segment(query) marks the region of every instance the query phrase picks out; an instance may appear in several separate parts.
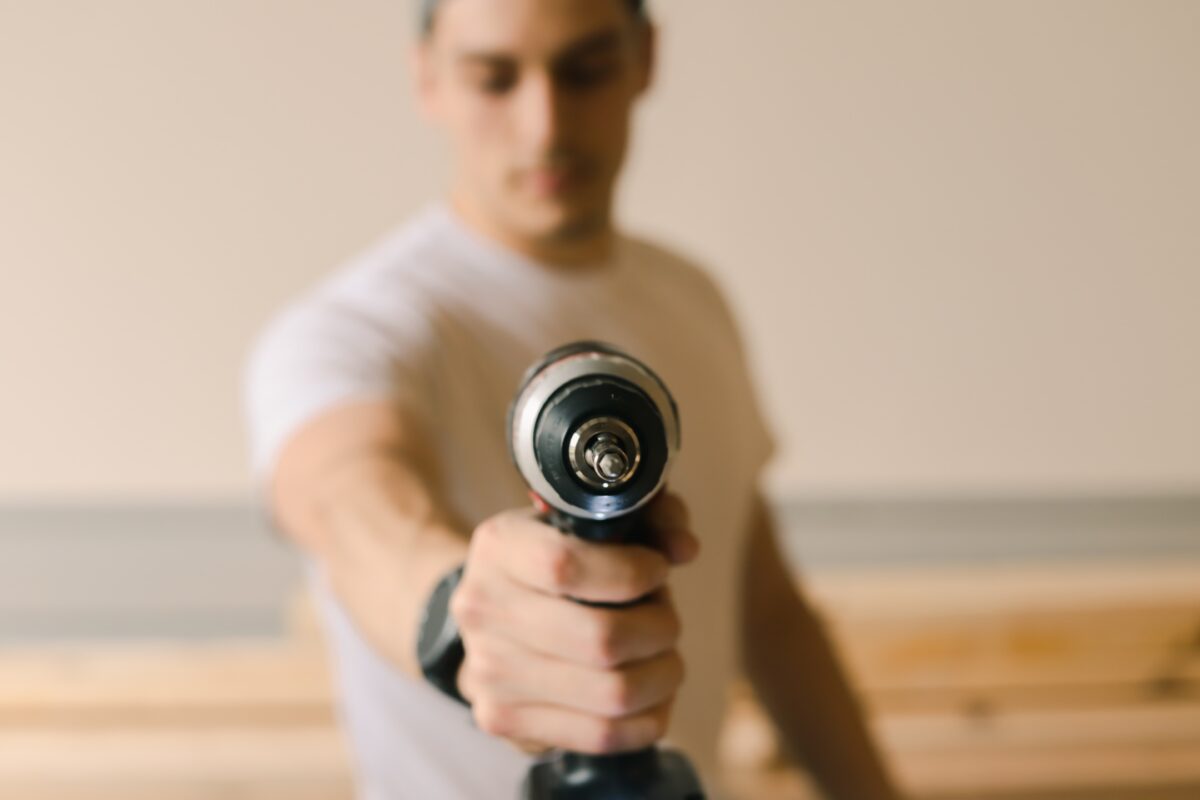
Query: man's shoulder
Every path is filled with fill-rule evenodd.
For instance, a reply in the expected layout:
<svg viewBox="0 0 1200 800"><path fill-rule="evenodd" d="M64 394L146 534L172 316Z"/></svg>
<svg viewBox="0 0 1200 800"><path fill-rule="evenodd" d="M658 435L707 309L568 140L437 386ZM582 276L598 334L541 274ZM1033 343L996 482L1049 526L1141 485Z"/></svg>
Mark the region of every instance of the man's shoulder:
<svg viewBox="0 0 1200 800"><path fill-rule="evenodd" d="M672 291L682 293L696 303L711 303L726 309L725 294L709 267L700 259L678 246L637 235L626 235L625 239L631 250L632 258Z"/></svg>
<svg viewBox="0 0 1200 800"><path fill-rule="evenodd" d="M431 305L430 290L424 276L439 272L427 268L437 256L436 229L432 223L431 210L427 209L395 225L357 252L337 263L320 278L283 302L269 317L258 336L261 342L279 340L293 345L298 339L332 341L338 338L330 331L354 330L383 332L392 335L404 328L415 330L422 326Z"/></svg>
<svg viewBox="0 0 1200 800"><path fill-rule="evenodd" d="M320 289L331 292L363 290L369 297L383 283L415 279L428 272L431 264L442 260L445 249L440 215L435 207L429 207L394 225L373 241L335 266L320 285Z"/></svg>

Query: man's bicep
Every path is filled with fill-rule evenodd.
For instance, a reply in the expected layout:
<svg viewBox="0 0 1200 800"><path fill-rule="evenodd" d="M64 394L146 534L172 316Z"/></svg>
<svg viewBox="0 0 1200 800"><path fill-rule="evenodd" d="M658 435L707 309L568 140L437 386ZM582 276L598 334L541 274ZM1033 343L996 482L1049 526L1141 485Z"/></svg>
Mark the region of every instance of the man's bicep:
<svg viewBox="0 0 1200 800"><path fill-rule="evenodd" d="M414 303L406 312L388 315L371 306L368 297L346 297L328 288L275 314L255 339L243 367L243 407L254 475L262 480L272 472L283 446L301 427L323 413L347 403L369 400L402 400L412 409L430 405L428 363L433 333Z"/></svg>

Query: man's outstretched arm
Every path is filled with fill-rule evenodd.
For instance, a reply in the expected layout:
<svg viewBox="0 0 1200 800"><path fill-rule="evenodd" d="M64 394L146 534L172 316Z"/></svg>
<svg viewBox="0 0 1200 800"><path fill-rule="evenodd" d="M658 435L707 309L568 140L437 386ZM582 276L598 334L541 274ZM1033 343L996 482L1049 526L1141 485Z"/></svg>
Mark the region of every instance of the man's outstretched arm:
<svg viewBox="0 0 1200 800"><path fill-rule="evenodd" d="M742 650L745 669L758 695L780 731L790 755L804 766L831 800L895 800L900 797L865 724L863 713L857 702L820 618L800 593L777 547L774 522L762 496L756 499L742 574Z"/></svg>
<svg viewBox="0 0 1200 800"><path fill-rule="evenodd" d="M415 652L420 613L435 583L451 568L463 563L466 571L449 602L466 650L457 681L480 730L506 740L528 753L555 747L591 754L643 749L664 735L684 668L676 648L680 623L669 593L663 590L672 567L694 559L698 546L688 527L682 500L664 492L646 510L659 548L602 544L564 535L540 519L532 505L496 513L471 529L456 521L440 487L434 448L415 416L385 400L366 400L332 408L303 425L283 447L272 479L272 508L282 529L320 563L334 592L360 630L383 657L413 678L421 679Z"/></svg>

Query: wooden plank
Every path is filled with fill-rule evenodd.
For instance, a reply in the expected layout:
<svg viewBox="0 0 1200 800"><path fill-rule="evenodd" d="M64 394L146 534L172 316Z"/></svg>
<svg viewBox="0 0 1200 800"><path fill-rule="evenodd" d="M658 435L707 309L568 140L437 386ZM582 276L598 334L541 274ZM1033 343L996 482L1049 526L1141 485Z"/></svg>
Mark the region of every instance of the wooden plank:
<svg viewBox="0 0 1200 800"><path fill-rule="evenodd" d="M159 724L197 724L242 715L261 721L275 719L281 724L329 720L334 697L325 652L311 645L265 640L215 643L162 643L106 646L80 645L0 651L0 726L75 723L101 724L106 720L127 722L136 719Z"/></svg>
<svg viewBox="0 0 1200 800"><path fill-rule="evenodd" d="M1181 790L1200 798L1200 572L1195 563L1169 567L1010 568L829 576L809 582L862 688L882 741L915 797L1046 799L1053 793L1120 800L1150 800ZM341 800L349 797L346 757L333 722L331 679L315 618L306 599L292 605L292 641L193 642L0 650L0 796L25 800L249 798L253 800ZM761 768L779 761L774 732L743 686L736 700L723 749L755 797L788 800L804 796L803 783Z"/></svg>
<svg viewBox="0 0 1200 800"><path fill-rule="evenodd" d="M1094 694L1097 687L1134 687L1143 697L1185 698L1200 696L1200 649L1193 638L1193 624L1200 630L1200 611L1164 610L1160 613L1144 612L1140 617L1145 629L1157 624L1172 632L1140 643L1118 644L1105 641L1104 624L1091 617L1080 618L929 621L917 619L907 624L847 629L834 626L831 631L854 678L867 694L899 694L905 691L968 692L1007 688L1019 693L1021 689L1042 686L1079 689ZM1121 614L1112 614L1117 625L1125 623Z"/></svg>
<svg viewBox="0 0 1200 800"><path fill-rule="evenodd" d="M978 567L915 570L881 569L821 573L803 581L825 615L857 684L886 708L903 705L906 691L929 700L975 694L1002 687L1008 696L1039 702L1050 696L1070 697L1075 686L1081 699L1104 699L1109 693L1192 698L1200 694L1200 564L1187 561L1180 563ZM299 595L289 605L290 628L303 640L312 641L320 631L307 598Z"/></svg>
<svg viewBox="0 0 1200 800"><path fill-rule="evenodd" d="M91 784L36 781L32 783L0 785L1 796L15 800L354 800L355 796L352 785L346 781L330 784L297 781L277 784L259 782L227 784L219 781L180 784L172 782L132 785L124 781Z"/></svg>
<svg viewBox="0 0 1200 800"><path fill-rule="evenodd" d="M1200 704L1200 685L1195 681L1173 685L1166 693L1151 688L1146 684L1125 682L1080 684L1069 681L1059 683L1036 683L1003 685L969 684L914 688L904 686L869 689L860 697L874 715L893 715L936 712L957 713L969 716L984 716L1011 711L1030 710L1067 711L1077 709L1131 707L1151 702Z"/></svg>
<svg viewBox="0 0 1200 800"><path fill-rule="evenodd" d="M974 783L966 786L928 786L918 791L910 786L906 796L914 800L1196 800L1199 788L1194 784L1172 784L1109 786L1088 785L1081 789L1065 787L1032 789L1028 787L1000 789L990 789ZM819 800L822 796L805 776L791 767L770 770L732 771L726 773L726 784L738 800Z"/></svg>
<svg viewBox="0 0 1200 800"><path fill-rule="evenodd" d="M795 769L782 769L760 770L733 769L724 771L723 778L725 787L738 800L821 800L822 796L805 774Z"/></svg>
<svg viewBox="0 0 1200 800"><path fill-rule="evenodd" d="M190 798L297 798L330 800L350 797L348 760L336 729L320 726L284 730L229 727L205 730L132 730L119 728L84 731L0 731L0 796L18 798L97 798L101 797Z"/></svg>
<svg viewBox="0 0 1200 800"><path fill-rule="evenodd" d="M1039 754L1031 763L1039 770L1042 760L1052 764L1056 754L1062 754L1065 769L1081 758L1079 751L1140 753L1147 770L1138 773L1128 760L1098 765L1096 774L1105 775L1111 768L1113 782L1154 782L1160 759L1165 759L1162 777L1175 782L1188 781L1200 791L1200 757L1190 763L1171 753L1200 753L1200 704L1146 702L1126 707L1073 710L994 711L987 714L935 713L909 713L876 715L872 722L883 747L900 764L915 764L918 771L935 758L953 761L979 759L986 763L995 760L1018 765ZM730 713L722 739L721 756L733 767L743 769L767 768L783 764L774 728L746 685L740 685L733 695ZM977 789L990 786L983 771Z"/></svg>
<svg viewBox="0 0 1200 800"><path fill-rule="evenodd" d="M1078 711L1022 711L980 716L932 713L895 715L875 718L875 731L891 752L904 753L917 751L986 750L1037 748L1063 748L1125 744L1150 747L1158 744L1189 743L1200 745L1200 705L1147 705L1118 709L1093 709ZM1194 766L1193 775L1200 778L1199 760Z"/></svg>
<svg viewBox="0 0 1200 800"><path fill-rule="evenodd" d="M1007 657L1035 664L1040 660L1059 660L1065 656L1087 658L1132 652L1175 651L1200 647L1200 599L1195 604L1126 606L1104 605L1085 611L999 612L928 616L915 615L903 619L887 618L850 621L832 617L833 626L853 647L885 650L898 640L906 642L919 632L937 638L953 637L958 644L954 647L915 653L919 657L930 654L960 658Z"/></svg>
<svg viewBox="0 0 1200 800"><path fill-rule="evenodd" d="M1189 649L1106 650L1093 641L1111 627L1088 616L1050 616L1049 622L1032 616L1016 621L915 620L834 630L869 705L881 713L946 710L980 713L1009 708L1129 705L1152 699L1195 700L1200 693L1200 662ZM170 724L172 720L197 724L244 710L263 722L275 715L281 722L325 719L333 700L325 655L318 642L249 641L217 644L190 643L116 646L97 651L87 646L0 652L0 724L52 724L57 720L104 722L115 717ZM1186 626L1175 610L1166 610L1161 628L1175 630L1181 646ZM1150 629L1156 613L1142 610L1139 618L1114 627Z"/></svg>
<svg viewBox="0 0 1200 800"><path fill-rule="evenodd" d="M871 619L952 616L1030 611L1037 613L1105 607L1133 607L1164 604L1196 607L1200 599L1200 560L1157 561L1153 562L955 565L926 568L907 567L832 569L811 573L797 572L797 583L823 607L845 620L865 616Z"/></svg>
<svg viewBox="0 0 1200 800"><path fill-rule="evenodd" d="M1007 793L1034 798L1061 791L1098 795L1104 791L1122 790L1132 800L1159 789L1188 790L1200 797L1200 743L1180 743L1146 745L1135 743L1056 748L989 749L910 752L892 759L896 773L904 786L919 798L958 794L976 797Z"/></svg>
<svg viewBox="0 0 1200 800"><path fill-rule="evenodd" d="M822 607L849 669L875 709L891 711L949 705L983 707L1002 705L1102 705L1118 697L1124 702L1152 699L1200 699L1200 566L1192 561L1175 564L1030 567L1003 566L971 569L910 571L882 570L816 576L809 588Z"/></svg>
<svg viewBox="0 0 1200 800"><path fill-rule="evenodd" d="M876 718L872 724L897 776L915 797L961 796L978 798L997 793L1020 793L1033 798L1040 792L1123 789L1130 800L1142 797L1142 790L1188 787L1200 798L1200 708L1179 706L1148 707L1127 711L1096 711L1071 713L1035 712L1001 715L983 722L954 715L901 715ZM731 716L722 741L721 755L734 775L752 775L775 771L784 763L774 733L760 709L742 703Z"/></svg>

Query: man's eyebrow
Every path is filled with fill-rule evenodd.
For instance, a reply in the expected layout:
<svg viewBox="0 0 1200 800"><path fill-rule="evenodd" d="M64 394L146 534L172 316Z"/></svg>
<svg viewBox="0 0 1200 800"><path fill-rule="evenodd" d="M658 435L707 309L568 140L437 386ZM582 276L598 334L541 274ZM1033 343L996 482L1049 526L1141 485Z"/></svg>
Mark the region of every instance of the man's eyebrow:
<svg viewBox="0 0 1200 800"><path fill-rule="evenodd" d="M618 49L622 43L622 33L620 29L614 27L596 32L568 45L560 50L551 60L556 64L573 58L596 54L605 53Z"/></svg>
<svg viewBox="0 0 1200 800"><path fill-rule="evenodd" d="M466 51L458 54L455 59L459 64L501 65L509 64L516 61L510 54L500 51Z"/></svg>
<svg viewBox="0 0 1200 800"><path fill-rule="evenodd" d="M622 42L622 31L618 28L614 27L589 34L563 47L550 58L551 62L557 64L576 58L596 54L601 54L618 49ZM511 52L500 50L465 50L456 55L455 60L461 63L476 63L486 65L496 65L511 64L517 60Z"/></svg>

